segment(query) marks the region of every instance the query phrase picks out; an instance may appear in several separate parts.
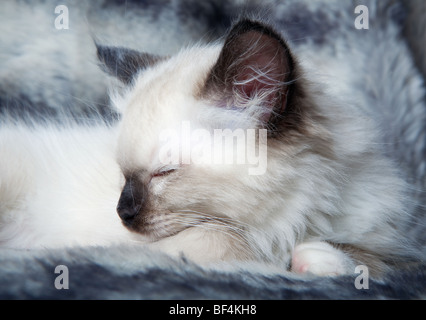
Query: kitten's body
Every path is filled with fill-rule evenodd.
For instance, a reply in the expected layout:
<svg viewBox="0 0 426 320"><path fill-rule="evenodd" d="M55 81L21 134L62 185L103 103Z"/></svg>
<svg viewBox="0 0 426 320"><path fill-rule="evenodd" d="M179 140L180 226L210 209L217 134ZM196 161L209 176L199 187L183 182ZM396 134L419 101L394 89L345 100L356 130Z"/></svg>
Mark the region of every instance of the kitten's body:
<svg viewBox="0 0 426 320"><path fill-rule="evenodd" d="M123 115L119 123L110 128L106 126L57 128L25 127L3 124L0 132L1 168L0 181L1 219L0 242L3 246L23 248L81 245L106 245L118 242L138 241L152 246L173 254L183 253L196 261L213 262L224 260L255 260L275 264L284 270L289 265L295 246L307 242L313 244L300 246L293 259L293 270L300 272L310 271L321 274L345 273L355 264L347 255L325 243L342 244L373 255L378 261L402 256L411 250L393 227L405 218L406 186L393 164L382 155L373 123L358 111L358 106L332 99L323 89L304 80L307 74L297 69L295 103L303 108L302 118L288 125L288 131L268 138L268 171L262 176L247 175L248 165L183 166L173 167L171 174L156 174L163 166L156 157L161 147L157 138L165 128L178 128L187 120L196 128L211 130L216 128L247 129L258 127L261 121L256 116L257 105L240 110L219 108L214 103L224 92L200 93L223 50L222 43L183 50L177 56L158 62L133 76L131 88L114 97L115 105ZM122 189L131 180L147 189L149 201L141 219L128 223L129 228L144 234L132 233L122 226L115 210ZM361 258L358 262L370 264Z"/></svg>
<svg viewBox="0 0 426 320"><path fill-rule="evenodd" d="M53 126L34 127L14 126L1 129L0 146L2 157L0 161L1 175L0 183L1 221L1 244L8 247L27 248L42 247L51 248L75 245L105 245L131 239L131 234L121 226L120 221L115 212L116 200L120 193L120 178L119 169L114 160L115 129L97 126L91 127L71 126L67 128L60 128Z"/></svg>

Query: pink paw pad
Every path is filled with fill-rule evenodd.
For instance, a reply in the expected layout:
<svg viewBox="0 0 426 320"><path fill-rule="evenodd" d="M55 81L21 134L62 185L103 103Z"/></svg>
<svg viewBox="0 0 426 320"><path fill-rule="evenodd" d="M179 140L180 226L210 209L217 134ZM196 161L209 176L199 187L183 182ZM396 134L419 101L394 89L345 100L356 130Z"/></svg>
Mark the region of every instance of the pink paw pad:
<svg viewBox="0 0 426 320"><path fill-rule="evenodd" d="M292 257L291 266L291 270L296 273L301 274L311 273L316 275L325 276L334 276L347 273L352 270L353 264L352 260L341 251L337 249L325 242L309 242L307 243L303 243L295 247Z"/></svg>

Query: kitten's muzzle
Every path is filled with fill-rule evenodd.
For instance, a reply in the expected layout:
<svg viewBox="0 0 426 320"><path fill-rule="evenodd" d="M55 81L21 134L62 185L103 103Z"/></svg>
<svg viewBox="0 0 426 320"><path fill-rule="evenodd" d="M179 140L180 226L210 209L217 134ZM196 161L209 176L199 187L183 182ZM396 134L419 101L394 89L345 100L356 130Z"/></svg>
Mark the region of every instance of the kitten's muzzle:
<svg viewBox="0 0 426 320"><path fill-rule="evenodd" d="M117 212L119 216L123 222L126 226L131 228L134 224L136 219L140 214L145 205L146 201L146 193L145 188L143 184L139 183L134 179L126 179L126 183L122 191L117 207Z"/></svg>
<svg viewBox="0 0 426 320"><path fill-rule="evenodd" d="M138 214L141 206L129 207L125 207L117 206L117 211L120 217L125 224L129 226L131 225Z"/></svg>

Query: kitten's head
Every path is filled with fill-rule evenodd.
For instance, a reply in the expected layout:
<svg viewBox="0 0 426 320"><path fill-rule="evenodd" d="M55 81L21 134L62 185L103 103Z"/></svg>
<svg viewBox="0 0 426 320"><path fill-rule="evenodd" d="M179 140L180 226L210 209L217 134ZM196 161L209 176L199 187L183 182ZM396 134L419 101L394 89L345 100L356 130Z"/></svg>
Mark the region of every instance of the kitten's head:
<svg viewBox="0 0 426 320"><path fill-rule="evenodd" d="M187 49L172 57L157 57L127 49L98 46L98 55L107 71L118 78L125 87L124 92L112 98L122 115L117 152L117 159L126 180L116 209L124 224L130 229L158 239L175 234L189 227L235 225L243 229L250 225L260 225L282 208L282 192L283 181L288 183L288 191L294 187L291 183L294 173L294 155L300 148L309 150L309 137L311 133L305 121L306 108L301 108L303 95L300 85L298 66L285 41L271 28L252 20L242 20L233 26L223 43Z"/></svg>

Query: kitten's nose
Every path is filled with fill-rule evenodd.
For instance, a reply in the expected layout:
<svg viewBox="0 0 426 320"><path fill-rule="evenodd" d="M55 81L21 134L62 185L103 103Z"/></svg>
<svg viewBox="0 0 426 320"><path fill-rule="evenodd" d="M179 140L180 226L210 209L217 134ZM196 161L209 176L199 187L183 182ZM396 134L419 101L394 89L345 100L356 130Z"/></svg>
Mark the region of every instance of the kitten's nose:
<svg viewBox="0 0 426 320"><path fill-rule="evenodd" d="M138 214L141 207L140 205L136 206L128 207L123 207L119 204L117 207L117 212L119 216L122 220L124 222L127 224L131 224L135 218Z"/></svg>
<svg viewBox="0 0 426 320"><path fill-rule="evenodd" d="M122 220L126 226L131 226L135 219L139 214L142 208L145 201L143 186L142 187L136 182L132 179L128 179L123 189L116 209L119 216Z"/></svg>

